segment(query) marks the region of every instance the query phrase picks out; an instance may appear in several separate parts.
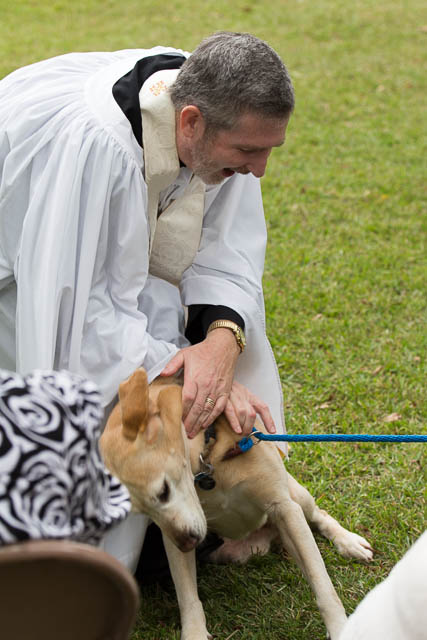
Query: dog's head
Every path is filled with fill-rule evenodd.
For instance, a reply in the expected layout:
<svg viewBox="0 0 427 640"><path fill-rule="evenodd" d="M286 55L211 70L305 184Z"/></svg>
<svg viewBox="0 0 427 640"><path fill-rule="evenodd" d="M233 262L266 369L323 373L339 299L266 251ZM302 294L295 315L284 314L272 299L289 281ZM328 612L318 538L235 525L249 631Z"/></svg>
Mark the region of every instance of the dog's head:
<svg viewBox="0 0 427 640"><path fill-rule="evenodd" d="M110 417L100 443L106 465L127 487L131 496L133 510L147 514L178 547L182 551L190 551L206 536L206 521L195 490L189 455L189 449L182 419L181 387L174 383L148 385L145 371L139 368L120 386L118 403Z"/></svg>

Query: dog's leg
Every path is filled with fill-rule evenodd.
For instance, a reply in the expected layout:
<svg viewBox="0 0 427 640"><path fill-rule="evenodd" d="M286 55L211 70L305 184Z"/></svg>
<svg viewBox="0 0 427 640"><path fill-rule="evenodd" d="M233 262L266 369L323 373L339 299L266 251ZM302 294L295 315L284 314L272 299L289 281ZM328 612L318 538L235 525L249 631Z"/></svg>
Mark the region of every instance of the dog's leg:
<svg viewBox="0 0 427 640"><path fill-rule="evenodd" d="M288 484L291 498L300 505L310 526L320 532L323 536L332 541L341 555L348 558L353 558L365 562L371 561L373 557L373 551L371 545L362 537L344 528L331 516L326 511L319 509L310 493L302 486L288 473Z"/></svg>
<svg viewBox="0 0 427 640"><path fill-rule="evenodd" d="M198 595L197 586L195 550L184 554L170 540L166 535L162 535L176 592L180 611L182 631L181 640L206 640L213 637L207 631L204 611Z"/></svg>
<svg viewBox="0 0 427 640"><path fill-rule="evenodd" d="M312 533L308 525L301 507L291 499L287 498L273 505L270 512L270 518L277 527L283 544L290 554L294 557L314 591L319 609L332 640L337 640L346 621L345 611L326 570L324 563Z"/></svg>

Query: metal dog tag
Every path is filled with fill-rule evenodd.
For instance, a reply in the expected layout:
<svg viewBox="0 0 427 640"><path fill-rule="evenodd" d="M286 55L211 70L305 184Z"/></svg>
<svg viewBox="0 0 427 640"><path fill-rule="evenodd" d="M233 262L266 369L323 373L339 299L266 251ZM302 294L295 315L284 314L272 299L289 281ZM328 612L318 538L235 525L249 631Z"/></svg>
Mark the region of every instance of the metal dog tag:
<svg viewBox="0 0 427 640"><path fill-rule="evenodd" d="M216 485L214 478L209 474L205 472L199 472L194 478L195 483L200 489L205 490L212 490Z"/></svg>

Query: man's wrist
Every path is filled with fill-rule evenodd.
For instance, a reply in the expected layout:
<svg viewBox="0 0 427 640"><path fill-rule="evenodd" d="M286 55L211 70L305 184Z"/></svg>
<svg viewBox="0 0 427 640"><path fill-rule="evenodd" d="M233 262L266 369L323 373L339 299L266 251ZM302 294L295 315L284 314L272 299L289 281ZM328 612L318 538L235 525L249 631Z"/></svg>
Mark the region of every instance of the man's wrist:
<svg viewBox="0 0 427 640"><path fill-rule="evenodd" d="M229 329L225 328L218 328L213 330L208 334L207 334L205 339L207 342L211 341L218 346L220 346L229 356L237 359L241 352L240 348L233 334Z"/></svg>
<svg viewBox="0 0 427 640"><path fill-rule="evenodd" d="M229 320L223 320L219 319L221 320L216 320L210 324L207 330L207 335L212 331L218 329L225 329L230 330L233 334L238 347L242 353L246 345L246 340L245 335L242 329L238 324L233 322Z"/></svg>

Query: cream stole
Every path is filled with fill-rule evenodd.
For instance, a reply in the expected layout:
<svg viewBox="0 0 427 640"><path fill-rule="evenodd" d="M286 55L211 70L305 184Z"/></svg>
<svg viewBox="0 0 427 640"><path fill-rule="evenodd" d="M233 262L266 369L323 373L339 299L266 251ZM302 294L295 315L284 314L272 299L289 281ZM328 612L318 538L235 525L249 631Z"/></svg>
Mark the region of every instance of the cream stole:
<svg viewBox="0 0 427 640"><path fill-rule="evenodd" d="M180 170L180 165L175 142L175 111L168 92L168 87L172 85L180 69L159 71L153 74L144 84L139 95L142 119L145 178L148 194L148 216L150 231L150 253L149 270L151 274L166 280L175 285L179 284L183 273L192 263L200 243L204 209L205 186L201 179L193 175L182 196L170 204L158 218L159 204L159 194L176 180Z"/></svg>

